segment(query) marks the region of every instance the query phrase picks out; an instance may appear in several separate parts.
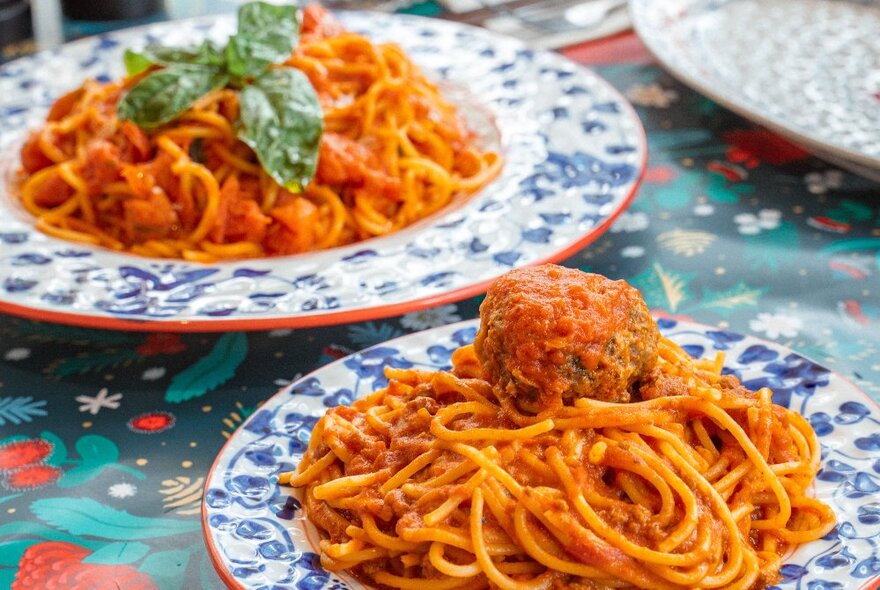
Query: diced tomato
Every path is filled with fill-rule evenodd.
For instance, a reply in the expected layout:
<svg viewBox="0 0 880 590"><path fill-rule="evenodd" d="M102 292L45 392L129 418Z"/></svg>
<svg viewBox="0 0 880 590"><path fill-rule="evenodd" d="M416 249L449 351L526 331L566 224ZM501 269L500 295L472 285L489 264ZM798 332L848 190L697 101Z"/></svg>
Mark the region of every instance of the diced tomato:
<svg viewBox="0 0 880 590"><path fill-rule="evenodd" d="M119 149L108 141L97 139L92 141L87 145L85 160L81 174L87 185L89 193L94 196L102 193L104 186L119 179L121 163L119 155Z"/></svg>
<svg viewBox="0 0 880 590"><path fill-rule="evenodd" d="M161 191L153 191L145 198L133 198L126 200L123 204L125 226L129 239L135 242L164 237L170 234L178 226L178 218L167 195Z"/></svg>
<svg viewBox="0 0 880 590"><path fill-rule="evenodd" d="M251 192L259 188L247 178L243 184L236 176L229 176L221 187L220 198L220 204L215 223L209 235L210 239L216 243L228 243L240 241L259 243L263 240L267 227L271 222L271 218L263 214L258 203L251 197L257 193Z"/></svg>
<svg viewBox="0 0 880 590"><path fill-rule="evenodd" d="M301 196L288 203L275 207L270 211L270 215L278 222L273 224L268 228L264 242L265 247L270 253L279 254L291 254L304 252L312 248L315 242L315 225L317 221L318 211L314 204Z"/></svg>
<svg viewBox="0 0 880 590"><path fill-rule="evenodd" d="M229 214L227 219L225 239L230 242L244 241L258 243L262 242L268 226L271 222L271 218L263 214L258 203L250 199L238 199L229 204Z"/></svg>
<svg viewBox="0 0 880 590"><path fill-rule="evenodd" d="M323 134L320 144L316 175L318 181L325 184L338 185L362 181L365 166L373 156L369 150L345 136L330 132Z"/></svg>
<svg viewBox="0 0 880 590"><path fill-rule="evenodd" d="M223 243L224 239L228 215L229 205L232 200L237 198L239 190L239 183L236 175L230 175L224 182L221 187L219 195L219 204L214 223L209 234L210 240L216 243Z"/></svg>
<svg viewBox="0 0 880 590"><path fill-rule="evenodd" d="M52 164L52 160L47 157L39 146L39 136L36 134L32 134L22 147L21 154L22 167L27 174L32 174Z"/></svg>
<svg viewBox="0 0 880 590"><path fill-rule="evenodd" d="M392 201L397 201L401 199L402 185L400 179L378 171L371 171L366 177L363 190L368 192L372 195L378 195Z"/></svg>
<svg viewBox="0 0 880 590"><path fill-rule="evenodd" d="M142 162L148 159L151 154L151 149L149 136L138 126L134 123L130 121L125 121L120 129L128 142L127 149L124 149L124 157L127 162L132 163Z"/></svg>
<svg viewBox="0 0 880 590"><path fill-rule="evenodd" d="M47 116L47 121L51 122L60 120L70 114L76 104L80 99L85 91L82 87L65 94L58 98L52 106Z"/></svg>
<svg viewBox="0 0 880 590"><path fill-rule="evenodd" d="M157 186L163 190L172 200L176 200L179 190L177 179L170 169L175 159L166 152L162 151L153 160L140 164L122 166L121 175L128 183L134 193L142 197L146 197L153 192L153 188Z"/></svg>
<svg viewBox="0 0 880 590"><path fill-rule="evenodd" d="M323 134L320 146L318 163L315 177L318 182L342 188L362 188L372 194L395 200L400 199L401 185L400 180L387 174L382 168L377 155L366 146L343 135L331 132Z"/></svg>
<svg viewBox="0 0 880 590"><path fill-rule="evenodd" d="M301 32L300 36L305 42L318 40L329 37L334 37L345 33L345 29L337 19L325 8L318 4L310 4L303 9Z"/></svg>
<svg viewBox="0 0 880 590"><path fill-rule="evenodd" d="M239 177L239 198L244 199L259 200L262 196L262 192L259 179L252 176Z"/></svg>

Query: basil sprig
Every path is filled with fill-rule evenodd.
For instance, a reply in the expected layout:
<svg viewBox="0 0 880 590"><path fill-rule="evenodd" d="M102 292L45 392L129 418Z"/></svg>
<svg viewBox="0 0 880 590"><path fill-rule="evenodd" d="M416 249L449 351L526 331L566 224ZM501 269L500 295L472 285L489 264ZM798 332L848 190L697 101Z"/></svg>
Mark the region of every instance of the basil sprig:
<svg viewBox="0 0 880 590"><path fill-rule="evenodd" d="M242 90L240 100L241 113L238 123L238 137L255 151L265 170L269 172L276 181L297 191L301 191L310 181L316 166L319 142L322 131L322 116L315 92L306 76L298 70L289 68L268 71ZM274 173L282 169L292 176L282 179Z"/></svg>
<svg viewBox="0 0 880 590"><path fill-rule="evenodd" d="M175 63L151 74L136 85L117 105L117 115L124 120L130 120L147 129L153 128L172 121L189 108L197 99L214 90L224 87L229 82L229 76L219 68L193 64Z"/></svg>
<svg viewBox="0 0 880 590"><path fill-rule="evenodd" d="M305 75L290 67L269 67L287 58L296 44L299 36L298 7L280 6L257 1L242 6L239 12L238 29L224 48L208 41L194 48L177 48L152 45L139 52L127 51L124 60L129 75L139 74L156 67L127 92L117 105L119 119L129 120L146 129L153 129L176 119L207 93L226 86L240 89L240 116L235 125L238 137L253 149L266 172L279 184L293 191L301 191L314 175L320 138L323 131L323 119L317 95Z"/></svg>
<svg viewBox="0 0 880 590"><path fill-rule="evenodd" d="M224 50L211 41L207 40L195 48L182 48L168 47L152 44L139 52L127 50L124 55L124 62L128 75L135 75L147 70L154 65L168 66L174 64L187 64L211 66L218 68L225 68L225 59Z"/></svg>
<svg viewBox="0 0 880 590"><path fill-rule="evenodd" d="M296 6L273 5L256 2L240 7L238 20L238 32L230 38L226 48L227 69L231 75L242 77L259 75L270 64L285 60L296 45L299 35L299 25Z"/></svg>

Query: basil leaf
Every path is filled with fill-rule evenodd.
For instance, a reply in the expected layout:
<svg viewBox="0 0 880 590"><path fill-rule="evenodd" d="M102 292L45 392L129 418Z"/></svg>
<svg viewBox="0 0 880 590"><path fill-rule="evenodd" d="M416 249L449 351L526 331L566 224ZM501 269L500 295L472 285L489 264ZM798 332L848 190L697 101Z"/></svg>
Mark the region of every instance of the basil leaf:
<svg viewBox="0 0 880 590"><path fill-rule="evenodd" d="M293 191L300 191L310 182L316 167L319 143L323 128L323 117L316 93L308 79L301 71L291 68L280 68L266 72L241 91L238 137L255 151L264 169L281 185Z"/></svg>
<svg viewBox="0 0 880 590"><path fill-rule="evenodd" d="M117 106L117 115L124 120L130 120L142 127L149 129L171 121L185 111L198 99L204 95L227 84L229 77L219 68L195 64L173 64L149 75L128 91Z"/></svg>
<svg viewBox="0 0 880 590"><path fill-rule="evenodd" d="M258 75L270 64L283 61L289 56L297 43L299 34L298 7L294 5L274 5L261 2L252 2L242 6L239 11L238 20L238 33L230 37L226 50L227 67L230 74L241 77Z"/></svg>
<svg viewBox="0 0 880 590"><path fill-rule="evenodd" d="M138 74L146 70L155 63L150 57L143 53L140 53L126 49L123 60L128 75L130 76Z"/></svg>
<svg viewBox="0 0 880 590"><path fill-rule="evenodd" d="M224 50L212 42L206 40L196 47L185 48L167 47L153 44L148 46L139 52L127 50L124 56L124 62L129 75L138 74L153 65L192 64L208 65L218 67L225 67L225 59Z"/></svg>

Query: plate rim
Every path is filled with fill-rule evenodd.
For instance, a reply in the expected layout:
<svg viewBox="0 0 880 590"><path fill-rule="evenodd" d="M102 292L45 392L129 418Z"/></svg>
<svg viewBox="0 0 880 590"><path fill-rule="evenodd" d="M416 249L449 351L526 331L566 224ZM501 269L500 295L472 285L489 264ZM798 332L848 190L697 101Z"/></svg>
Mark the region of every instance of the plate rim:
<svg viewBox="0 0 880 590"><path fill-rule="evenodd" d="M753 110L745 103L732 100L723 92L704 82L698 77L679 67L669 55L683 55L679 53L665 53L654 41L650 32L664 34L663 29L649 26L643 8L665 3L669 0L629 0L629 9L634 31L656 61L677 80L711 99L727 109L780 135L805 148L813 155L822 159L824 154L850 161L874 170L880 173L880 156L873 157L857 150L808 135L794 129L774 118L763 115ZM677 0L682 8L690 6L699 0ZM676 15L675 22L680 23L688 18ZM693 61L688 57L687 61Z"/></svg>
<svg viewBox="0 0 880 590"><path fill-rule="evenodd" d="M229 590L250 590L235 578L226 566L210 532L211 528L208 522L208 508L206 496L222 457L235 441L236 434L242 431L243 427L254 419L255 413L244 420L219 449L206 475L202 490L200 517L202 540L216 573ZM739 332L688 319L680 319L664 315L665 311L658 309L651 309L652 318L656 321L669 319L680 325L696 328L702 331L715 330L724 330L764 345L771 345L789 353L793 353L810 362L824 369L848 386L860 397L867 401L874 408L880 412L880 401L873 398L847 376L784 344L754 335L748 332ZM400 341L417 336L427 336L433 332L447 331L451 333L455 330L474 326L479 327L480 318L476 317L406 334L368 346L317 368L279 389L265 399L261 404L261 408L273 399L289 393L297 385L307 380L317 373L345 363L348 359L377 347L391 346ZM856 586L855 590L880 590L880 573Z"/></svg>
<svg viewBox="0 0 880 590"><path fill-rule="evenodd" d="M390 303L377 303L352 309L332 310L303 315L295 313L269 317L249 316L225 317L177 317L129 318L100 312L91 308L80 313L36 307L8 300L0 291L0 312L26 319L87 328L144 332L168 332L205 333L229 331L257 331L292 328L311 328L387 318L458 301L481 294L503 271L495 276L441 292ZM568 244L528 263L510 267L517 268L561 261L584 249L607 232L620 215L627 210L639 192L648 167L649 147L646 130L636 109L623 92L588 66L574 61L559 53L534 47L510 36L493 32L471 25L418 15L385 13L359 10L339 10L352 16L374 15L379 18L390 17L404 21L429 22L464 30L472 30L518 43L521 48L550 54L573 65L599 85L620 105L629 123L633 124L633 138L640 152L640 159L632 164L636 172L627 192L614 210L599 223ZM5 69L27 60L64 51L67 47L86 45L109 35L132 35L143 34L158 27L168 27L183 23L195 26L229 18L232 13L222 13L123 28L74 40L51 49L45 49L3 64L0 69ZM215 267L233 262L271 261L272 257L220 262L212 264L189 263L185 261L129 256L149 262L184 262L198 269ZM50 238L63 246L76 243ZM39 232L32 225L28 231Z"/></svg>

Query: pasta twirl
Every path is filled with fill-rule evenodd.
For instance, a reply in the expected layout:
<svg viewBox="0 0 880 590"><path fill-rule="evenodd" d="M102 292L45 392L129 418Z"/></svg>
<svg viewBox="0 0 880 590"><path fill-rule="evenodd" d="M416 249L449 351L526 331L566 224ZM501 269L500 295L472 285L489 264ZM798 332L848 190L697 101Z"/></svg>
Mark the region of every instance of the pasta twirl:
<svg viewBox="0 0 880 590"><path fill-rule="evenodd" d="M23 207L37 219L37 228L53 236L147 256L209 262L213 260L291 254L343 245L396 231L443 208L457 196L475 193L501 170L499 154L482 150L451 104L396 45L371 43L366 37L347 32L323 9L313 4L304 10L300 41L286 63L272 67L294 67L305 73L315 88L325 119L314 179L300 193L281 188L261 166L253 150L236 137L240 92L228 86L204 95L176 120L148 131L118 117L115 109L123 96L149 72L104 84L92 80L57 100L44 127L31 135L21 151L23 173L18 193Z"/></svg>

